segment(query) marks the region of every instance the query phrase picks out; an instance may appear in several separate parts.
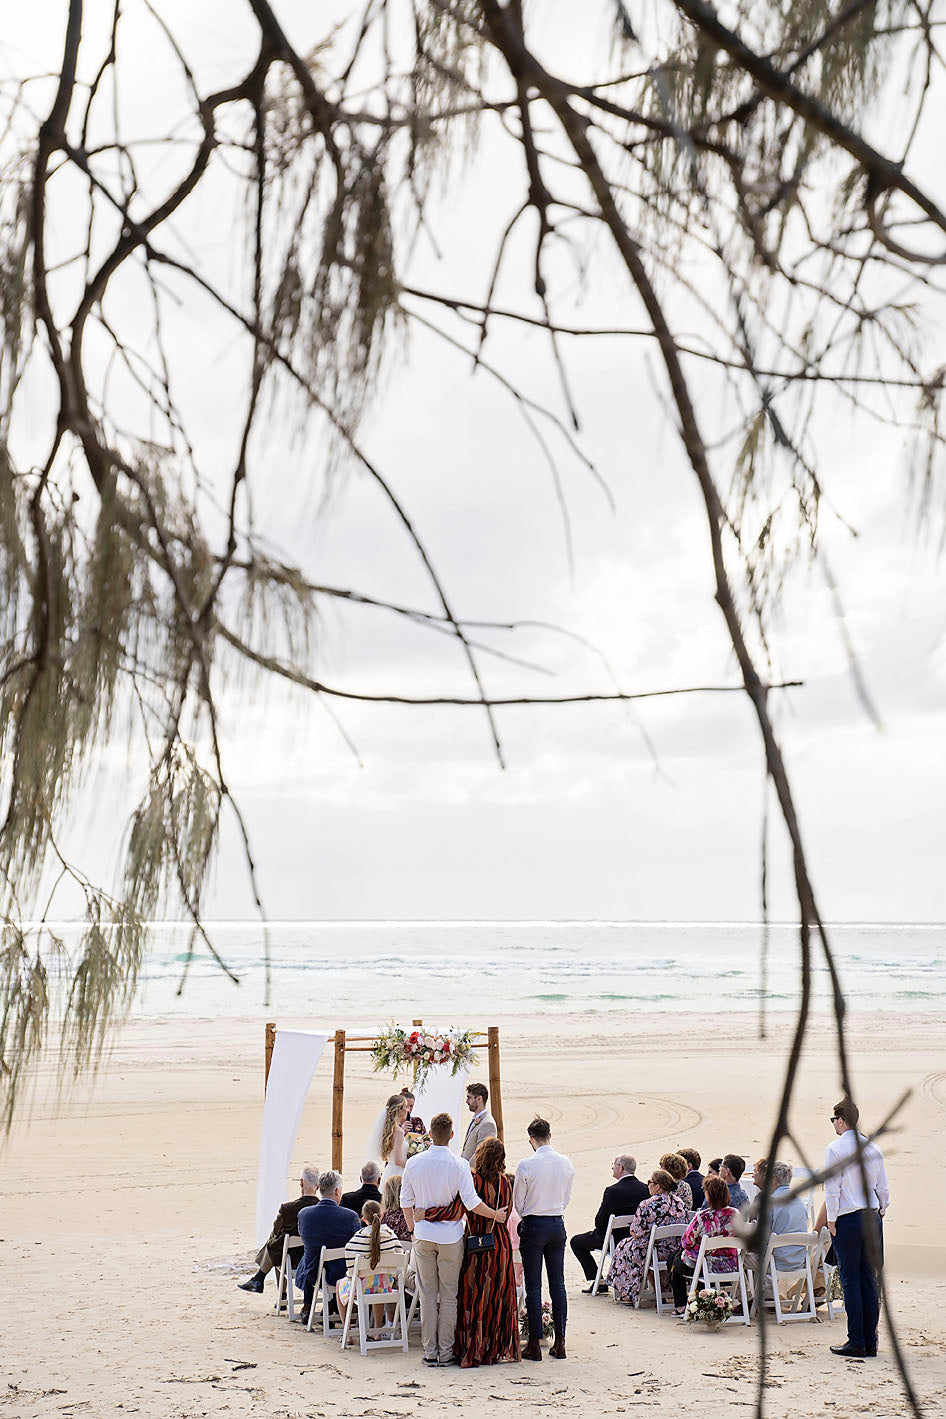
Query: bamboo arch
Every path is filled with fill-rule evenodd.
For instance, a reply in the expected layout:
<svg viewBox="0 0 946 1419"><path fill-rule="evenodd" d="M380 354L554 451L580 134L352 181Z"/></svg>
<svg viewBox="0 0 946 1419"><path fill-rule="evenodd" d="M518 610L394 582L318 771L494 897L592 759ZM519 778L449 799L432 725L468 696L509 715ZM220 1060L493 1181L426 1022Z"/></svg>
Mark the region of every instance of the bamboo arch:
<svg viewBox="0 0 946 1419"><path fill-rule="evenodd" d="M372 1052L375 1036L348 1036L345 1030L337 1029L328 1041L334 1048L332 1112L332 1168L339 1171L343 1170L343 1121L345 1066L345 1053ZM504 1139L500 1060L500 1034L498 1026L489 1026L486 1031L471 1031L473 1040L486 1040L491 1113L496 1122L498 1138ZM268 1082L277 1029L275 1022L267 1022L265 1028L264 1065L264 1095ZM422 1020L414 1019L412 1025L422 1027Z"/></svg>

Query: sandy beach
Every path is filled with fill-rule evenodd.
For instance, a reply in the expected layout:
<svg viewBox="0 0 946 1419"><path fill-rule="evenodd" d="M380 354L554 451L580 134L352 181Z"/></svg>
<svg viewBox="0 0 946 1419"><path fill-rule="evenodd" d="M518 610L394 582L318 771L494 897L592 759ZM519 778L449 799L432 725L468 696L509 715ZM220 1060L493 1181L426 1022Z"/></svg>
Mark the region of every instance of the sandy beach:
<svg viewBox="0 0 946 1419"><path fill-rule="evenodd" d="M422 1368L419 1347L361 1357L273 1316L273 1283L264 1296L246 1295L235 1284L252 1270L254 1198L262 1097L263 1017L241 1020L132 1022L121 1034L96 1083L55 1108L51 1075L39 1080L30 1120L17 1126L1 1160L3 1271L6 1295L0 1415L33 1416L142 1414L161 1419L195 1419L206 1414L363 1416L411 1414L430 1402L470 1413L507 1413L506 1404L589 1413L677 1413L697 1401L701 1410L754 1404L759 1328L730 1326L717 1334L580 1294L581 1273L569 1254L568 1361L463 1372ZM512 1162L524 1154L526 1122L540 1109L552 1120L555 1144L574 1159L578 1178L566 1222L570 1233L589 1227L616 1151L633 1151L643 1172L668 1147L690 1142L707 1157L731 1149L752 1157L764 1153L788 1035L788 1017L773 1016L769 1039L755 1039L750 1018L671 1014L621 1017L601 1033L601 1021L569 1017L553 1037L502 1017L506 1144ZM946 1073L940 1021L863 1018L851 1031L851 1053L865 1120L870 1127L910 1088L900 1130L884 1144L893 1198L886 1229L889 1295L924 1413L946 1413L946 1238L927 1235L946 1172ZM844 1321L769 1326L768 1414L894 1416L908 1412L884 1330L878 1360L852 1364L831 1357L827 1347L844 1339ZM819 1022L806 1049L792 1120L800 1145L819 1162L839 1088L829 1032ZM355 1177L362 1140L386 1086L363 1057L354 1056L346 1082L346 1176ZM302 1163L329 1163L330 1063L324 1060L315 1076L293 1161L291 1192Z"/></svg>

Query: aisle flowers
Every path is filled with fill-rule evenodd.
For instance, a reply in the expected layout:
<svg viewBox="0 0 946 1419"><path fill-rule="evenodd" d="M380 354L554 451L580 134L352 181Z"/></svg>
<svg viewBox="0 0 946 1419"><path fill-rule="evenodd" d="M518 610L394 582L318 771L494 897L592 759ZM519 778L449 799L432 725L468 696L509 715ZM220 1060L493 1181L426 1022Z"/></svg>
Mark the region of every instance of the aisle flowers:
<svg viewBox="0 0 946 1419"><path fill-rule="evenodd" d="M707 1289L700 1289L688 1304L686 1310L686 1322L701 1322L713 1327L720 1325L731 1317L735 1308L732 1296Z"/></svg>
<svg viewBox="0 0 946 1419"><path fill-rule="evenodd" d="M414 1074L415 1083L419 1086L432 1066L450 1065L452 1075L475 1064L476 1060L471 1033L454 1030L432 1031L419 1027L408 1031L392 1023L375 1041L371 1050L375 1072L392 1069L395 1079L402 1069L410 1069Z"/></svg>
<svg viewBox="0 0 946 1419"><path fill-rule="evenodd" d="M551 1304L550 1300L543 1300L541 1314L542 1322L542 1338L551 1338L554 1333L554 1322ZM529 1337L528 1314L527 1309L524 1304L519 1311L520 1333L523 1340L528 1341Z"/></svg>

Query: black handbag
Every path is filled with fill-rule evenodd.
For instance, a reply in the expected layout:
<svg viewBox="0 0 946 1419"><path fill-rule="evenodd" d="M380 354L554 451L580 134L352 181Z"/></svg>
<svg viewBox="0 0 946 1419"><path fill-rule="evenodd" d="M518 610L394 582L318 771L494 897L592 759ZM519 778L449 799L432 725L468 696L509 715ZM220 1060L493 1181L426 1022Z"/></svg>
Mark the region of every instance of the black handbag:
<svg viewBox="0 0 946 1419"><path fill-rule="evenodd" d="M490 1229L483 1233L469 1233L466 1238L466 1252L475 1255L496 1249L496 1239L493 1229L495 1222L495 1218L490 1221ZM498 1182L494 1206L498 1203L500 1192Z"/></svg>

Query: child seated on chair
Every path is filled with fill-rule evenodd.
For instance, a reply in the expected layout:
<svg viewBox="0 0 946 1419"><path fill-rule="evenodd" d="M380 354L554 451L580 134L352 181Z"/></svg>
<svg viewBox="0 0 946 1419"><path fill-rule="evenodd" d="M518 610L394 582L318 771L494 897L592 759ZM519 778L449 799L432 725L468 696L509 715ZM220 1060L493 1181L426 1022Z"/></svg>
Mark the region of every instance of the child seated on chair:
<svg viewBox="0 0 946 1419"><path fill-rule="evenodd" d="M369 1200L363 1206L361 1216L364 1226L352 1235L346 1246L346 1257L353 1260L364 1257L372 1270L382 1264L382 1258L394 1255L403 1256L403 1247L393 1230L381 1221L382 1211L381 1206L377 1201ZM349 1273L338 1282L336 1291L340 1313L344 1314L349 1302L353 1285L352 1277ZM391 1288L388 1278L376 1276L362 1286L365 1295L380 1294ZM385 1319L389 1325L394 1319L394 1309L385 1307Z"/></svg>

